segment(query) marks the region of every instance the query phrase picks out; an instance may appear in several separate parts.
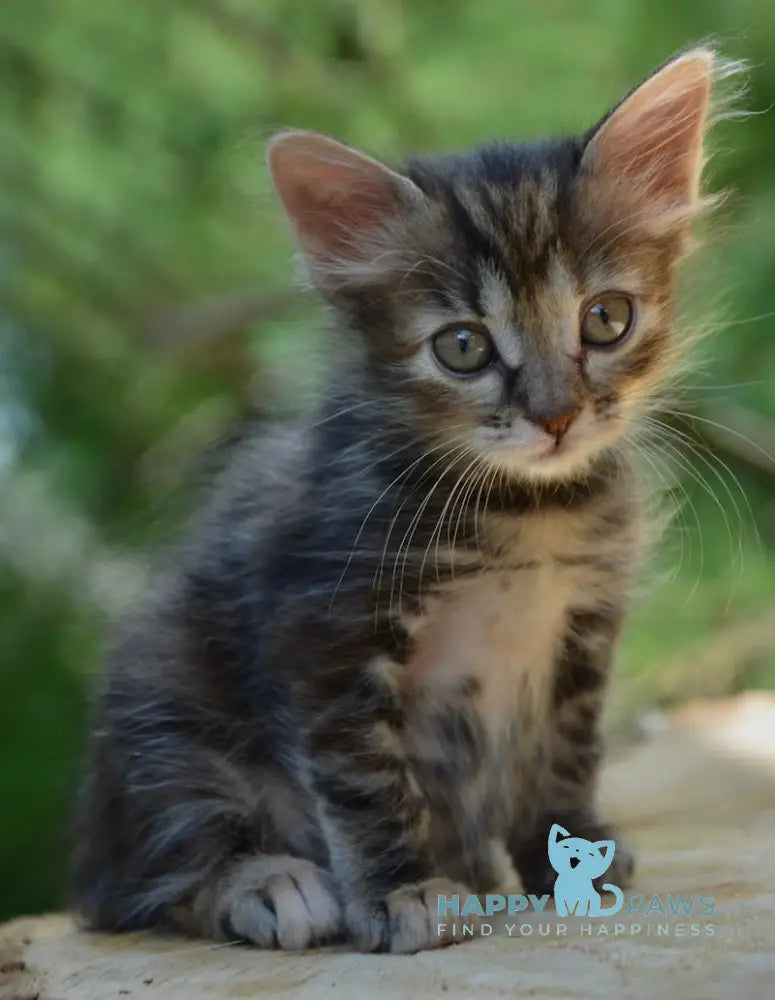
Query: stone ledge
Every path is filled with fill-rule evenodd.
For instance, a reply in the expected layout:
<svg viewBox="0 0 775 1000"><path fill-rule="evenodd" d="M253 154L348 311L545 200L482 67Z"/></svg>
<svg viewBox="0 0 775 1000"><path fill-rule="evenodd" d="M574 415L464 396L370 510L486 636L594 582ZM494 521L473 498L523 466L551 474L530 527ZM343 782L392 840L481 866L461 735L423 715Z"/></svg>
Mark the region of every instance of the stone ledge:
<svg viewBox="0 0 775 1000"><path fill-rule="evenodd" d="M640 913L590 921L568 919L566 933L558 937L554 912L522 918L510 938L503 922L492 921L493 934L461 946L407 957L357 955L338 948L302 954L260 952L241 946L217 945L143 933L119 936L83 934L65 914L21 919L0 928L0 1000L226 1000L277 995L293 1000L327 997L379 1000L491 997L530 998L534 1000L616 1000L675 997L690 1000L771 1000L775 995L775 696L752 692L734 699L696 703L649 720L643 742L621 750L606 769L601 790L602 804L637 851L640 866L633 891L649 897L713 893L715 912L711 917L679 917ZM701 927L697 934L676 929L694 923ZM539 924L556 931L542 936Z"/></svg>

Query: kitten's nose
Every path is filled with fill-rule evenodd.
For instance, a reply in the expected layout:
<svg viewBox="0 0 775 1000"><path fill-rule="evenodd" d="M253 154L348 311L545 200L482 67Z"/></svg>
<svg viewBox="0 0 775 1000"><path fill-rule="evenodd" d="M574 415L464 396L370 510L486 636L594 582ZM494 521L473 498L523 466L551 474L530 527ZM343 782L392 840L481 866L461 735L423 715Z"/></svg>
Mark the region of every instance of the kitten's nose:
<svg viewBox="0 0 775 1000"><path fill-rule="evenodd" d="M558 415L547 419L541 419L535 420L535 423L541 427L549 434L558 438L562 437L567 431L577 415L578 411L573 411L563 414Z"/></svg>

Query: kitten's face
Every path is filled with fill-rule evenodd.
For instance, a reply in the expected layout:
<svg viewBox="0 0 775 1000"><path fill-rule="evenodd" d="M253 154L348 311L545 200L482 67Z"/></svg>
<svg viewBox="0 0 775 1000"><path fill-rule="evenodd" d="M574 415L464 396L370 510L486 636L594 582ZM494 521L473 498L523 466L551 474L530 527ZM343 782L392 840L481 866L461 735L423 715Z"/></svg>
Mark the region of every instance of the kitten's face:
<svg viewBox="0 0 775 1000"><path fill-rule="evenodd" d="M499 145L464 156L416 162L399 174L333 140L313 133L286 133L272 142L268 156L273 178L321 291L365 338L371 372L415 421L419 438L453 459L504 470L527 480L561 480L584 470L594 457L620 440L675 362L681 339L672 329L674 271L693 215L701 205L697 190L715 54L701 47L666 63L586 136L527 146Z"/></svg>
<svg viewBox="0 0 775 1000"><path fill-rule="evenodd" d="M534 160L505 149L490 149L467 161L414 166L408 174L426 196L426 202L406 224L403 266L381 290L373 322L388 329L400 348L387 362L426 432L459 446L465 458L500 466L527 479L561 479L585 467L594 456L620 439L662 378L677 347L671 335L672 246L639 230L624 232L607 211L595 209L590 185L575 164L579 148L563 142Z"/></svg>

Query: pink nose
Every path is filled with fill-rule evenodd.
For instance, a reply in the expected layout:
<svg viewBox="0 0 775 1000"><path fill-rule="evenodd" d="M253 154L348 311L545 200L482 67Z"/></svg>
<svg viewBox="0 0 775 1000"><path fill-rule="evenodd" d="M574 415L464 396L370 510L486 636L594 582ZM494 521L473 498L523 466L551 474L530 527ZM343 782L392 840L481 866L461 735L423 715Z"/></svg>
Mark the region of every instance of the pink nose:
<svg viewBox="0 0 775 1000"><path fill-rule="evenodd" d="M573 412L553 417L545 420L537 420L536 423L552 436L561 437L566 433L576 416L576 412Z"/></svg>

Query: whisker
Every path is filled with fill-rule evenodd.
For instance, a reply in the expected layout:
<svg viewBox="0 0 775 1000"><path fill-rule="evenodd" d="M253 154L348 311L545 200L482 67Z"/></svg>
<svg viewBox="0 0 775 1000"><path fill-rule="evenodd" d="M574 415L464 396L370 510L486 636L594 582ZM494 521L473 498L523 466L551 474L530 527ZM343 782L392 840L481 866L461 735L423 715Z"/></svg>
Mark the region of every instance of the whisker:
<svg viewBox="0 0 775 1000"><path fill-rule="evenodd" d="M334 602L357 549L361 537L369 519L380 502L392 488L396 485L421 462L434 452L445 446L449 443L445 442L434 447L423 453L406 468L399 473L383 490L372 504L362 521L357 532L348 558L337 583L329 603L329 613L331 612ZM381 456L378 461L384 461L394 456L412 445L414 441L390 452L387 456Z"/></svg>
<svg viewBox="0 0 775 1000"><path fill-rule="evenodd" d="M680 493L694 520L699 547L699 566L697 576L686 601L691 599L699 585L704 565L704 542L702 532L702 526L695 505L682 483L669 473L665 468L660 455L652 451L647 442L640 442L635 434L625 442L648 464L666 490L672 493L676 490ZM686 549L683 533L679 534L681 545L678 565L670 582L674 582L677 578L683 565ZM685 520L684 505L680 504L678 509L680 518ZM691 534L686 535L691 540Z"/></svg>
<svg viewBox="0 0 775 1000"><path fill-rule="evenodd" d="M473 494L477 484L478 468L472 475L469 480L468 486L463 497L460 505L455 523L454 534L451 538L452 520L452 515L448 523L447 534L448 544L452 553L453 563L454 568L454 555L457 548L457 541L461 525L467 516ZM481 468L486 469L488 462L483 459ZM477 543L477 552L481 558L481 548Z"/></svg>
<svg viewBox="0 0 775 1000"><path fill-rule="evenodd" d="M688 449L708 467L721 483L732 504L742 532L743 524L743 518L734 495L723 475L713 463L717 463L728 475L736 487L745 505L759 550L763 552L763 544L749 499L738 478L727 463L714 453L706 446L692 439L690 435L681 430L663 422L654 417L650 417L648 422L663 429L664 433L679 437Z"/></svg>
<svg viewBox="0 0 775 1000"><path fill-rule="evenodd" d="M710 324L703 324L705 329L710 331L719 330L723 330L775 318L775 310L751 316L727 321L720 321Z"/></svg>
<svg viewBox="0 0 775 1000"><path fill-rule="evenodd" d="M373 582L373 588L376 592L375 624L378 618L384 565L392 532L405 505L415 494L420 486L428 477L434 468L456 453L465 453L467 445L458 443L447 448L440 457L424 470L420 479L409 494L401 503L391 518L385 538L382 554ZM395 563L391 585L390 602L387 613L392 613L392 603L395 578ZM401 550L400 544L396 556L397 561ZM444 444L449 445L449 441Z"/></svg>
<svg viewBox="0 0 775 1000"><path fill-rule="evenodd" d="M324 418L308 425L309 429L316 429L337 418L359 409L365 406L373 405L373 400L364 400L357 403L350 405L339 410L332 414L330 414Z"/></svg>
<svg viewBox="0 0 775 1000"><path fill-rule="evenodd" d="M775 465L775 456L762 447L759 443L731 427L696 414L674 409L665 409L665 413L685 419L689 422L696 421L703 423L730 434L745 442L769 461Z"/></svg>
<svg viewBox="0 0 775 1000"><path fill-rule="evenodd" d="M677 446L662 436L661 441L661 446L667 448L677 465L691 477L706 493L713 501L720 513L726 529L731 551L735 549L732 527L728 514L724 506L708 481L681 453ZM740 540L738 535L738 545L733 562L740 565L735 585L738 583L743 570L744 557Z"/></svg>
<svg viewBox="0 0 775 1000"><path fill-rule="evenodd" d="M439 476L426 494L420 506L414 515L399 545L394 564L391 582L391 588L388 608L393 609L396 578L398 570L398 561L401 556L402 550L404 551L398 590L398 616L401 617L403 613L402 601L403 595L403 586L408 556L412 540L421 521L422 516L437 488L454 466L455 462L465 457L472 450L467 446L462 446L461 450L444 468Z"/></svg>
<svg viewBox="0 0 775 1000"><path fill-rule="evenodd" d="M456 498L458 489L467 482L468 472L480 464L482 460L480 456L475 456L473 460L466 466L455 483L438 517L422 557L418 578L419 582L420 594L422 590L422 580L425 563L430 549L436 538L435 551L435 562L437 582L440 582L439 566L438 565L439 547L441 536L441 531L447 511Z"/></svg>

